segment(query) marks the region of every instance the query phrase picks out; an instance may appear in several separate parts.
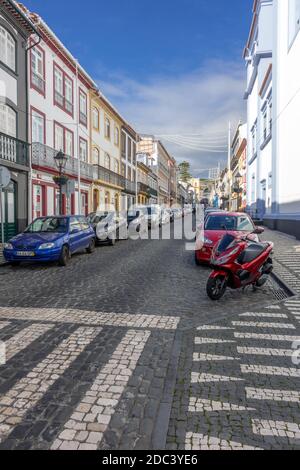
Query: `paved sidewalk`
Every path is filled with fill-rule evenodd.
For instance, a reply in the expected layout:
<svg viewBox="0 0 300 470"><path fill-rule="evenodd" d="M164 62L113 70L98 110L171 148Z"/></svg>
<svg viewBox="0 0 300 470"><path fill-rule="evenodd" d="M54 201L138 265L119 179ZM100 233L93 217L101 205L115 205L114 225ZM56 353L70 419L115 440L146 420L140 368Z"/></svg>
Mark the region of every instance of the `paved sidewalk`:
<svg viewBox="0 0 300 470"><path fill-rule="evenodd" d="M262 239L273 241L275 245L274 250L274 261L275 273L289 288L294 294L300 294L300 241L297 240L289 236L279 232L266 229Z"/></svg>

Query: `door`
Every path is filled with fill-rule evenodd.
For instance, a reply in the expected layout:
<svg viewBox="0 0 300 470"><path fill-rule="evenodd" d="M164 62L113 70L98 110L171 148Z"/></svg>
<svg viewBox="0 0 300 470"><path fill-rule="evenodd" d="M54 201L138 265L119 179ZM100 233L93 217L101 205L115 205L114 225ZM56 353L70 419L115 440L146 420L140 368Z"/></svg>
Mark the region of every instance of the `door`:
<svg viewBox="0 0 300 470"><path fill-rule="evenodd" d="M80 220L76 217L71 217L70 220L70 226L69 230L70 236L69 234L70 240L70 249L71 253L73 253L77 251L81 248L82 240L82 230Z"/></svg>
<svg viewBox="0 0 300 470"><path fill-rule="evenodd" d="M15 236L17 233L17 203L16 205L17 197L17 185L15 182L11 182L9 186L4 190L2 192L2 208L4 227L4 242ZM0 232L0 242L2 242L1 237L1 229Z"/></svg>

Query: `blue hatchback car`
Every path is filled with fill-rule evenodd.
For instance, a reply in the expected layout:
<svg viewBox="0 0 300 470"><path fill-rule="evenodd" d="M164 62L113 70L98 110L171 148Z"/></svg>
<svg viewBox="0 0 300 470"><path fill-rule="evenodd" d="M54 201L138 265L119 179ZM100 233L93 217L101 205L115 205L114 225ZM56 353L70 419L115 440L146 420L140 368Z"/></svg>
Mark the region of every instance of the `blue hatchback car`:
<svg viewBox="0 0 300 470"><path fill-rule="evenodd" d="M7 262L14 265L19 265L22 261L39 262L49 262L58 261L61 266L66 266L72 254L85 249L89 253L93 252L95 248L95 232L85 217L79 216L49 216L36 219L24 232L11 239L8 243L4 244L4 256Z"/></svg>

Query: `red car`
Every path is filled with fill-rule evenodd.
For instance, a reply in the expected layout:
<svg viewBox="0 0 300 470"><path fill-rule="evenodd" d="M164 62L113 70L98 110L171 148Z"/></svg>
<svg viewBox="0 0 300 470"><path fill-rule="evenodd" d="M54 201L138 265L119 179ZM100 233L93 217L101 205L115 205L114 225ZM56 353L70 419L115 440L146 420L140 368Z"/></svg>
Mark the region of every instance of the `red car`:
<svg viewBox="0 0 300 470"><path fill-rule="evenodd" d="M259 241L258 235L264 232L264 228L255 226L251 218L246 213L228 212L215 212L206 216L204 226L204 232L199 227L196 239L195 261L197 265L206 264L210 262L212 251L217 242L227 233L234 235L236 237L248 235L253 233L253 239Z"/></svg>

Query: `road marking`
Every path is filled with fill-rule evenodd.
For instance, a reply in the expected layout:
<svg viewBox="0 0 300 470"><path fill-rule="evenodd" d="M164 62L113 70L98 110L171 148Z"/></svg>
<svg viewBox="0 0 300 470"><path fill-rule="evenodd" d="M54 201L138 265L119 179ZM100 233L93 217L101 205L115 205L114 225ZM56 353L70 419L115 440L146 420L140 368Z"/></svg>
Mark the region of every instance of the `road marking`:
<svg viewBox="0 0 300 470"><path fill-rule="evenodd" d="M39 338L48 331L52 329L54 325L52 324L33 324L24 329L11 338L5 342L6 348L6 361L10 360L13 357L23 350Z"/></svg>
<svg viewBox="0 0 300 470"><path fill-rule="evenodd" d="M273 334L266 334L246 333L242 333L236 332L238 333L234 333L235 338L240 339L259 339L275 341L284 341L293 342L299 340L300 340L300 336L277 335Z"/></svg>
<svg viewBox="0 0 300 470"><path fill-rule="evenodd" d="M241 365L241 369L242 373L247 374L247 373L252 374L271 375L275 376L296 377L300 377L300 369L269 366L255 365Z"/></svg>
<svg viewBox="0 0 300 470"><path fill-rule="evenodd" d="M202 331L221 331L230 330L234 330L234 328L227 327L223 327L210 325L205 325L197 328L197 330Z"/></svg>
<svg viewBox="0 0 300 470"><path fill-rule="evenodd" d="M0 330L5 328L10 325L11 325L11 322L5 321L1 321L0 324Z"/></svg>
<svg viewBox="0 0 300 470"><path fill-rule="evenodd" d="M295 402L300 403L300 392L297 391L281 390L261 389L246 387L246 393L247 399L265 400L269 400L283 402Z"/></svg>
<svg viewBox="0 0 300 470"><path fill-rule="evenodd" d="M280 318L285 319L289 317L285 314L273 313L244 313L239 315L241 317L266 318Z"/></svg>
<svg viewBox="0 0 300 470"><path fill-rule="evenodd" d="M185 450L223 450L227 451L232 450L262 450L261 448L257 447L250 446L245 444L234 441L227 440L202 434L192 433L187 433L185 441Z"/></svg>
<svg viewBox="0 0 300 470"><path fill-rule="evenodd" d="M233 321L232 324L237 327L246 327L267 328L286 329L290 329L295 330L296 328L293 324L289 324L268 322L249 322Z"/></svg>
<svg viewBox="0 0 300 470"><path fill-rule="evenodd" d="M196 345L205 344L218 344L231 343L235 343L235 341L230 340L226 340L210 338L195 337L195 343Z"/></svg>
<svg viewBox="0 0 300 470"><path fill-rule="evenodd" d="M300 438L300 427L297 423L293 423L281 421L262 420L258 419L252 419L252 427L253 433L258 435L265 436L274 436L298 439Z"/></svg>
<svg viewBox="0 0 300 470"><path fill-rule="evenodd" d="M217 375L205 373L196 373L192 372L191 377L191 383L212 382L227 382L244 381L244 379L240 378L227 376Z"/></svg>
<svg viewBox="0 0 300 470"><path fill-rule="evenodd" d="M224 402L198 398L191 396L189 404L189 412L197 412L228 411L256 411L255 408L251 408L247 407Z"/></svg>
<svg viewBox="0 0 300 470"><path fill-rule="evenodd" d="M255 355L281 357L291 357L293 352L292 350L286 349L261 348L245 347L237 347L238 354Z"/></svg>
<svg viewBox="0 0 300 470"><path fill-rule="evenodd" d="M20 422L29 409L36 405L37 403L48 390L63 374L72 363L84 350L87 346L100 332L102 328L97 328L80 327L66 339L60 343L57 347L26 376L19 381L4 395L0 399L0 442L2 442Z"/></svg>
<svg viewBox="0 0 300 470"><path fill-rule="evenodd" d="M11 308L6 308L0 307L0 318L9 319L37 321L37 322L46 321L57 323L67 323L94 326L110 326L134 328L141 328L145 329L150 328L168 330L176 330L181 317L150 315L139 315L95 312L82 310L70 309L45 309Z"/></svg>
<svg viewBox="0 0 300 470"><path fill-rule="evenodd" d="M238 360L241 358L236 358L228 356L216 355L200 353L194 353L193 356L193 361L196 362L215 361L229 361Z"/></svg>
<svg viewBox="0 0 300 470"><path fill-rule="evenodd" d="M114 413L120 399L135 369L139 359L149 338L151 333L148 331L139 331L129 330L120 343L105 366L101 370L90 389L74 411L69 420L65 425L63 430L52 445L51 450L71 450L97 449L110 422L111 418Z"/></svg>

